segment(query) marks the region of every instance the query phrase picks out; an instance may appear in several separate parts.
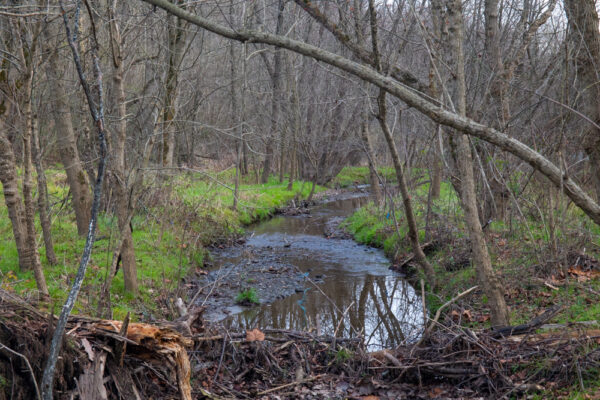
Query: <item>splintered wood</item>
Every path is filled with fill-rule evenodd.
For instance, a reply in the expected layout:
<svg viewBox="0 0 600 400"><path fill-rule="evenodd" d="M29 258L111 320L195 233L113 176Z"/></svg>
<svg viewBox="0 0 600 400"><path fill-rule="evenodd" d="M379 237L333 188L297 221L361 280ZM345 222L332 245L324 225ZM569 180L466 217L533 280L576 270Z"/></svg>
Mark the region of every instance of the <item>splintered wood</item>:
<svg viewBox="0 0 600 400"><path fill-rule="evenodd" d="M76 324L76 333L83 335L91 334L97 337L104 336L123 341L127 344L128 354L160 367L169 366L171 382L176 382L182 399L192 399L190 382L191 370L186 348L193 346L193 341L168 327L162 327L141 323L129 323L125 337L119 335L124 322L111 320L83 320Z"/></svg>
<svg viewBox="0 0 600 400"><path fill-rule="evenodd" d="M192 400L192 389L190 383L191 370L187 350L194 342L187 333L198 334L201 329L201 308L193 308L189 314L174 322L165 322L159 325L140 323L130 323L128 317L123 321L94 319L80 316L70 316L66 331L68 345L62 350L55 387L61 395L56 398L69 398L78 397L83 400L116 398L141 399L154 397ZM47 356L44 352L45 344L51 337L55 318L38 310L7 292L0 290L0 341L10 347L39 350L26 351L25 356L42 366ZM24 373L20 380L23 394L16 398L28 398L31 394L26 384L30 377ZM11 362L17 362L17 357L10 357ZM0 368L3 355L0 350Z"/></svg>

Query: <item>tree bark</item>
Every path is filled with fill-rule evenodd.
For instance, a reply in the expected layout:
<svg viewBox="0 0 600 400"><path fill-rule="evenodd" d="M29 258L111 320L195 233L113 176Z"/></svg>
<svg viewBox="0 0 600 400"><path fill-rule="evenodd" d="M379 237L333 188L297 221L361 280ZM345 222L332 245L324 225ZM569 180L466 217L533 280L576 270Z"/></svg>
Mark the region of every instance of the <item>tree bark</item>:
<svg viewBox="0 0 600 400"><path fill-rule="evenodd" d="M117 123L113 133L111 142L114 157L113 170L116 210L119 228L123 239L120 252L123 269L125 291L136 293L138 289L137 270L133 240L129 215L130 211L135 205L129 205L129 186L126 171L126 160L125 153L127 134L127 121L126 98L124 86L124 72L122 50L122 45L118 22L115 11L116 11L117 0L113 0L110 9L110 30L112 57L114 70L113 79L114 91L117 97L116 101L117 107Z"/></svg>
<svg viewBox="0 0 600 400"><path fill-rule="evenodd" d="M81 237L86 234L89 224L92 199L87 175L82 166L77 147L70 108L67 102L67 97L63 83L58 72L65 68L59 64L57 51L52 51L47 65L46 72L49 78L49 83L52 94L49 99L52 107L52 112L56 127L58 152L67 176L67 180L72 196L72 202L76 219L78 233Z"/></svg>
<svg viewBox="0 0 600 400"><path fill-rule="evenodd" d="M23 136L24 169L23 178L23 193L25 209L25 225L26 237L25 250L27 254L25 257L30 260L30 266L33 270L37 287L42 297L48 299L49 295L48 289L43 271L37 246L35 226L35 208L32 193L33 190L32 171L31 133L33 129L33 118L31 100L31 92L33 77L33 69L30 64L24 87L25 93L24 112L25 124Z"/></svg>
<svg viewBox="0 0 600 400"><path fill-rule="evenodd" d="M369 171L370 190L375 204L379 206L383 203L383 199L375 162L375 154L372 147L369 126L369 117L367 109L368 105L365 105L362 118L363 119L361 129L361 138L367 158ZM371 101L367 98L366 103Z"/></svg>
<svg viewBox="0 0 600 400"><path fill-rule="evenodd" d="M39 213L46 253L46 259L50 265L56 265L58 261L54 251L51 227L51 221L49 215L47 184L45 173L42 162L41 148L39 139L37 121L37 115L33 115L32 144L32 152L37 175L38 194L37 198L38 202L38 211Z"/></svg>
<svg viewBox="0 0 600 400"><path fill-rule="evenodd" d="M585 115L597 124L600 124L600 38L599 21L595 0L566 0L564 2L569 24L569 39L572 43L574 49L577 78L578 98L576 105ZM600 129L584 121L584 139L583 146L589 157L596 196L596 201L600 201Z"/></svg>
<svg viewBox="0 0 600 400"><path fill-rule="evenodd" d="M10 142L3 132L4 128L2 120L0 120L0 182L2 182L5 203L11 223L19 260L19 267L22 269L30 269L31 261L27 258L29 254L26 250L26 236L24 218L24 210L19 188L17 177L14 153Z"/></svg>
<svg viewBox="0 0 600 400"><path fill-rule="evenodd" d="M491 316L491 322L493 326L504 326L509 325L509 316L504 297L504 289L492 266L485 238L480 221L477 206L477 199L473 169L472 152L468 136L464 134L459 134L457 145L457 157L456 161L461 182L460 187L461 202L465 217L465 221L469 234L473 256L473 262L477 277L489 301ZM466 116L466 88L464 54L463 48L464 28L461 0L446 0L447 4L449 33L453 79L451 79L453 102L459 115Z"/></svg>
<svg viewBox="0 0 600 400"><path fill-rule="evenodd" d="M272 91L273 89L271 108L271 130L267 135L267 140L265 154L265 159L261 181L263 183L267 183L273 167L274 147L273 142L273 138L277 136L280 128L279 124L281 101L282 103L281 87L282 50L278 48L275 50L272 80ZM276 31L276 35L281 35L283 31L283 19L285 4L285 0L278 0L278 13Z"/></svg>
<svg viewBox="0 0 600 400"><path fill-rule="evenodd" d="M163 166L171 168L174 164L175 144L175 128L174 120L176 113L176 108L177 90L180 66L184 56L183 51L185 46L186 36L183 24L184 20L180 18L175 18L174 24L170 17L167 24L168 38L168 69L166 78L164 115L163 120ZM181 4L181 0L176 0L175 4Z"/></svg>

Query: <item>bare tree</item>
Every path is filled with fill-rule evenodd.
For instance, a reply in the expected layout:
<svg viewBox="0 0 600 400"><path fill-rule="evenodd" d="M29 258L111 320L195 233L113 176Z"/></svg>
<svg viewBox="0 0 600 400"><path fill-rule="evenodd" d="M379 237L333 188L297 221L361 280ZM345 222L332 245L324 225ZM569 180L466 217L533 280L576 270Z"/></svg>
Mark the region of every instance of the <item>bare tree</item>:
<svg viewBox="0 0 600 400"><path fill-rule="evenodd" d="M64 82L60 72L67 70L65 64L61 63L59 45L54 43L54 36L59 36L51 22L45 30L44 50L49 56L45 71L48 77L49 90L53 93L50 97L51 110L57 132L57 141L58 153L66 173L69 186L71 192L73 208L75 212L78 234L82 236L86 234L89 223L92 200L90 187L87 175L82 164L76 142L76 138L72 115Z"/></svg>
<svg viewBox="0 0 600 400"><path fill-rule="evenodd" d="M596 200L600 202L600 130L598 126L600 120L600 32L598 28L599 24L598 14L595 0L565 0L564 4L569 23L569 39L572 44L571 54L575 61L577 77L576 86L578 90L575 103L578 108L590 120L582 122L584 131L583 140L583 146L590 159L590 168L596 192Z"/></svg>

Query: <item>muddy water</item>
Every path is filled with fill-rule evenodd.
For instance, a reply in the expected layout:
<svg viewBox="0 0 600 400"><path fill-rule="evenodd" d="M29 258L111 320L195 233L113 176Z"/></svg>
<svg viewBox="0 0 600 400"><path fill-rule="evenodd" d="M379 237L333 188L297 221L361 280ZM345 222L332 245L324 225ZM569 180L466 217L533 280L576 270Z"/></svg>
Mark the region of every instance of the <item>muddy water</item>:
<svg viewBox="0 0 600 400"><path fill-rule="evenodd" d="M230 308L231 315L222 322L226 325L235 329L276 328L303 330L313 329L321 334L334 334L345 337L363 335L369 349L394 346L406 341L414 341L420 334L423 324L423 312L420 297L410 285L399 275L389 270L389 261L380 250L360 245L349 239L329 238L324 235L367 200L364 195L352 194L348 198L324 203L313 208L309 215L291 216L279 216L256 226L250 234L245 245L245 251L227 251L217 256L217 265L241 263L250 251L255 261L276 254L279 262L293 265L304 280L303 285L295 288L296 293L268 304L249 308L237 307Z"/></svg>

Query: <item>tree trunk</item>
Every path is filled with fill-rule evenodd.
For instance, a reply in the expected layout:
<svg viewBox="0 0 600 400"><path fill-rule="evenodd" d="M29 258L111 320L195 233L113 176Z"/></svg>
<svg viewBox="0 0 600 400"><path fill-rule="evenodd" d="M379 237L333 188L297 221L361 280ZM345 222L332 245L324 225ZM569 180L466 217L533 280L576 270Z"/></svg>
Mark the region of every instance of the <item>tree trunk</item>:
<svg viewBox="0 0 600 400"><path fill-rule="evenodd" d="M595 0L564 0L565 8L569 23L569 38L574 49L578 88L579 92L577 106L580 111L597 124L600 124L600 40L599 21ZM595 186L596 200L600 202L600 129L584 121L584 148L589 157L592 173L592 180Z"/></svg>
<svg viewBox="0 0 600 400"><path fill-rule="evenodd" d="M49 298L49 294L48 289L43 271L37 246L35 226L35 208L33 200L32 164L31 139L33 127L32 99L33 67L29 58L28 72L23 86L24 100L23 111L25 123L23 133L23 149L24 157L23 162L24 166L23 177L23 194L25 209L25 224L26 240L25 247L26 257L30 262L30 266L33 270L36 283L38 289L43 298Z"/></svg>
<svg viewBox="0 0 600 400"><path fill-rule="evenodd" d="M26 236L24 218L25 220L23 205L17 179L16 166L14 154L11 143L5 135L2 121L0 119L0 183L2 181L5 203L12 226L13 233L19 258L19 267L22 269L30 269L31 261L26 257L29 255L26 250Z"/></svg>
<svg viewBox="0 0 600 400"><path fill-rule="evenodd" d="M504 297L504 289L498 277L492 267L486 241L478 215L473 166L472 153L468 135L460 134L457 141L457 155L456 162L461 183L460 188L461 202L470 239L473 256L473 263L479 281L485 294L489 299L492 326L498 326L509 325L509 316ZM464 35L463 17L461 0L447 0L449 34L453 77L451 81L453 100L457 113L462 116L466 116L466 88L463 45Z"/></svg>
<svg viewBox="0 0 600 400"><path fill-rule="evenodd" d="M267 135L267 141L265 153L265 159L261 181L263 183L267 182L271 173L274 154L273 138L277 137L277 134L280 128L279 124L281 101L281 77L282 55L282 49L276 48L274 52L274 64L272 78L272 89L273 91L271 109L271 130ZM278 0L278 13L276 31L276 35L281 35L283 31L283 16L285 5L285 0Z"/></svg>
<svg viewBox="0 0 600 400"><path fill-rule="evenodd" d="M432 167L430 171L431 175L431 197L435 199L439 198L441 191L441 185L443 176L442 159L442 137L440 132L438 132L442 129L439 124L435 124L436 129L434 134L433 145L433 163Z"/></svg>
<svg viewBox="0 0 600 400"><path fill-rule="evenodd" d="M294 180L298 170L297 153L297 138L299 138L301 134L301 112L297 82L297 78L296 73L293 67L292 53L288 53L287 62L288 87L290 88L293 126L291 134L289 149L290 161L290 170L287 190L291 191L293 188Z"/></svg>
<svg viewBox="0 0 600 400"><path fill-rule="evenodd" d="M120 252L123 269L125 290L134 293L138 291L137 270L129 213L131 208L135 207L135 204L129 204L129 186L126 171L126 162L125 151L127 135L127 121L126 98L123 80L124 76L123 59L121 51L122 45L118 22L115 11L117 1L113 0L110 10L110 26L111 44L114 72L113 79L114 91L117 97L116 101L117 107L117 121L116 126L112 133L112 152L114 156L113 183L118 224L123 240Z"/></svg>
<svg viewBox="0 0 600 400"><path fill-rule="evenodd" d="M242 82L242 86L241 90L238 94L236 89L238 85L237 83L239 78L237 72L235 58L234 44L233 41L230 45L231 71L231 93L232 119L237 125L238 136L236 142L236 159L235 182L233 201L233 210L237 209L238 203L243 151L244 141L245 107L246 81L247 51L247 44L243 42L242 47L241 61L242 71L241 76ZM233 0L230 0L230 17L232 22L234 19L234 13ZM242 23L245 27L245 7L242 17ZM240 105L238 109L237 98L239 94L240 100Z"/></svg>
<svg viewBox="0 0 600 400"><path fill-rule="evenodd" d="M175 128L174 120L176 113L176 107L177 89L179 74L179 69L184 56L183 52L185 45L185 31L183 27L184 20L174 17L175 20L173 24L172 18L169 17L167 22L168 40L168 69L166 78L164 115L163 120L163 148L162 159L164 167L171 167L174 165L175 143ZM174 3L182 3L178 0Z"/></svg>
<svg viewBox="0 0 600 400"><path fill-rule="evenodd" d="M390 151L398 182L403 202L408 228L408 234L416 261L421 267L431 288L435 288L436 284L435 271L427 259L420 245L418 235L418 230L406 179L404 170L392 134L387 123L386 91L380 88L378 99L378 107L379 111L377 117ZM377 33L377 17L374 0L369 0L369 11L372 47L375 60L375 64L379 72L381 72L381 63L379 57L379 47Z"/></svg>
<svg viewBox="0 0 600 400"><path fill-rule="evenodd" d="M382 205L383 201L379 180L376 169L375 158L375 154L372 147L369 126L369 118L367 110L368 105L365 105L362 118L363 119L361 129L361 138L367 158L369 170L369 174L370 190L374 201L377 206ZM367 101L371 101L368 98Z"/></svg>
<svg viewBox="0 0 600 400"><path fill-rule="evenodd" d="M37 121L37 115L33 115L32 144L32 152L37 174L38 194L38 208L45 246L46 254L46 259L50 265L56 265L58 261L54 252L52 235L51 230L51 223L49 215L47 184L45 173L42 162L41 148L39 139Z"/></svg>
<svg viewBox="0 0 600 400"><path fill-rule="evenodd" d="M49 78L49 83L52 94L49 98L52 106L52 112L56 127L58 152L65 170L72 197L72 202L76 218L78 234L82 236L86 234L88 229L92 199L88 177L82 166L77 147L70 108L67 102L67 95L62 81L58 72L65 68L58 63L57 51L53 51L50 56L46 71Z"/></svg>
<svg viewBox="0 0 600 400"><path fill-rule="evenodd" d="M378 98L379 112L377 117L389 148L391 155L397 178L405 212L408 228L408 235L415 258L417 262L422 268L427 280L432 288L436 287L435 271L427 259L420 245L418 235L418 229L410 195L403 167L391 132L387 123L387 108L385 102L385 91L381 90Z"/></svg>

